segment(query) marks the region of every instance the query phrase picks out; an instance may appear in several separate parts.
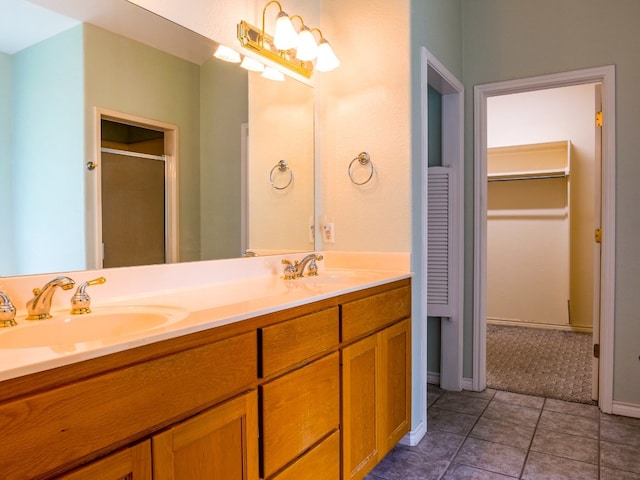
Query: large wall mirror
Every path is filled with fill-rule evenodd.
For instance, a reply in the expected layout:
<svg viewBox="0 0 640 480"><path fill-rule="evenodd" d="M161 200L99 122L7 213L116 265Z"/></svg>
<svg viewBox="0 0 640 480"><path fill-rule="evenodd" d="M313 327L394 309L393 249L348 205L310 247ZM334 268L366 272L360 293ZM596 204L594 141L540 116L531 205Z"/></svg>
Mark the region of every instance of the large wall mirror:
<svg viewBox="0 0 640 480"><path fill-rule="evenodd" d="M106 195L104 149L133 152L131 158L139 159L149 155L159 162L168 161L165 172L165 245L169 261L193 261L240 257L248 250L261 254L313 250L314 120L312 88L290 78L278 83L212 57L216 43L124 0L89 2L85 0L0 0L0 30L13 42L0 41L0 276L9 276L100 268L107 245L102 246L103 199ZM153 231L143 223L149 215L139 212L141 234L116 218L114 227L126 241L143 241ZM137 191L151 174L143 170L134 172L129 182ZM140 145L153 143L161 150L138 155ZM134 210L132 200L126 200L124 210ZM129 155L123 153L122 164L127 166Z"/></svg>

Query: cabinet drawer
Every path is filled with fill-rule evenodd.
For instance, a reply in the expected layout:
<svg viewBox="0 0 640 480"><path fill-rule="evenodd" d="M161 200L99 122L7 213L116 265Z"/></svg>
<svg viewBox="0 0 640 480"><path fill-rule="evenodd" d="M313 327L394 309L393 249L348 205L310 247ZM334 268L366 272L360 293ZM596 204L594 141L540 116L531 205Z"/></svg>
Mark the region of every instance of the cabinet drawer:
<svg viewBox="0 0 640 480"><path fill-rule="evenodd" d="M336 431L318 445L313 448L280 473L275 476L272 480L338 480L340 477L340 433Z"/></svg>
<svg viewBox="0 0 640 480"><path fill-rule="evenodd" d="M262 455L261 470L262 478L268 477L294 459L329 433L338 429L340 411L339 356L336 352L260 387L262 406L262 431L260 437Z"/></svg>
<svg viewBox="0 0 640 480"><path fill-rule="evenodd" d="M343 341L347 341L378 329L403 318L410 316L411 312L411 293L410 286L406 286L347 303L341 306L342 319L341 332Z"/></svg>
<svg viewBox="0 0 640 480"><path fill-rule="evenodd" d="M259 329L259 336L262 353L261 358L261 377L265 377L299 363L307 359L337 346L339 342L339 312L337 307L331 308Z"/></svg>

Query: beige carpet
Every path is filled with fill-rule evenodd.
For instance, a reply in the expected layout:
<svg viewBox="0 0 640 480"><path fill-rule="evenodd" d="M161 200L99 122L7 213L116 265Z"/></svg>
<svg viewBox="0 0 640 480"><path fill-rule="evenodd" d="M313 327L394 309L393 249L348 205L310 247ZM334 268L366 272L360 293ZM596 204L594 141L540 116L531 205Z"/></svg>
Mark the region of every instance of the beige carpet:
<svg viewBox="0 0 640 480"><path fill-rule="evenodd" d="M494 389L583 403L592 403L591 394L592 371L591 366L592 344L592 335L588 333L579 333L547 329L487 324L487 387Z"/></svg>

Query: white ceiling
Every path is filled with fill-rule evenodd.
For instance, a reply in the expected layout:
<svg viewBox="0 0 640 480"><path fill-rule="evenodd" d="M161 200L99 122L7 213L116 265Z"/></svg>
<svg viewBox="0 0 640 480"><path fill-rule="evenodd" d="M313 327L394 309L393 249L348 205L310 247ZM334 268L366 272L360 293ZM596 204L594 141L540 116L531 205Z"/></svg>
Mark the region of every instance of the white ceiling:
<svg viewBox="0 0 640 480"><path fill-rule="evenodd" d="M0 0L0 52L12 54L22 49L83 22L90 23L117 34L125 36L200 65L211 56L217 45L215 42L150 12L125 0Z"/></svg>

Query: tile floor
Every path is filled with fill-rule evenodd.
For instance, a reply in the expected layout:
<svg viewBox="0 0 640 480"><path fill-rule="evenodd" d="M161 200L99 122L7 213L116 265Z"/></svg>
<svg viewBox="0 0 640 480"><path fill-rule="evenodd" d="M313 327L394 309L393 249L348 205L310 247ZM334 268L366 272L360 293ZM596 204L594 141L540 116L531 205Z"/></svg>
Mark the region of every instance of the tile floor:
<svg viewBox="0 0 640 480"><path fill-rule="evenodd" d="M481 392L445 392L434 386L428 385L428 432L417 447L397 445L364 480L508 480L514 478L532 480L640 480L640 419L601 414L596 406L566 402L557 400L492 390Z"/></svg>

